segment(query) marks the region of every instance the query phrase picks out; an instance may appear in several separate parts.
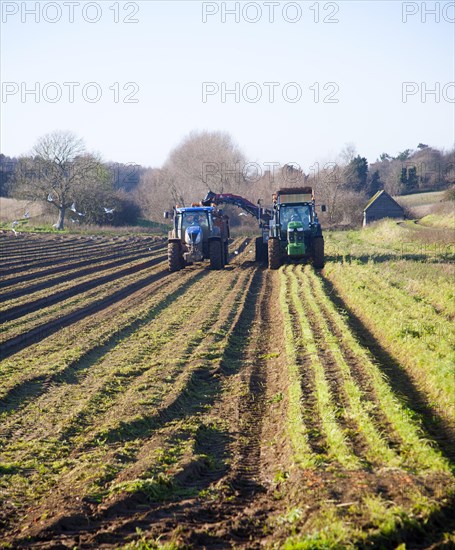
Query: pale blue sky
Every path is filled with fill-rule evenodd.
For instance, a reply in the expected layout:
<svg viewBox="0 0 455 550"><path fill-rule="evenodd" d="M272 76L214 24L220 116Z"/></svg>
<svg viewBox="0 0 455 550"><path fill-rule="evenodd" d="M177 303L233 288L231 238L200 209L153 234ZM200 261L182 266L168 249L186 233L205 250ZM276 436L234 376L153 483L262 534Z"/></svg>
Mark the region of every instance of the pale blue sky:
<svg viewBox="0 0 455 550"><path fill-rule="evenodd" d="M269 22L269 9L265 2L253 2L246 16L253 19L255 7L260 6L263 15L257 23L248 23L241 14L239 23L230 15L224 24L221 18L222 4L232 9L236 2L217 2L219 11L202 22L203 2L183 1L117 2L113 1L73 2L74 22L69 22L69 8L61 2L62 18L53 24L45 20L57 17L56 2L39 1L39 21L22 12L22 2L3 2L1 31L2 95L1 104L1 152L8 155L27 154L39 136L57 129L68 129L83 137L89 150L98 151L105 160L160 166L174 147L192 130L220 130L229 132L251 161L263 162L298 162L306 172L315 161L333 160L348 141L354 143L358 152L373 162L383 151L394 154L403 149L415 147L420 141L449 150L454 144L454 87L444 85L455 80L455 31L453 2L348 1L319 2L320 23L315 22L316 2L298 2L302 18L296 23L286 22L285 17L294 18L297 11L286 1L275 7L275 22ZM236 102L231 94L223 104L220 92L202 101L203 82L225 83L228 88L256 81L264 95L258 103ZM121 98L135 89L122 90L124 83L135 82L137 103L115 102L112 86L119 82ZM283 87L290 82L297 82L303 94L299 102L291 103L282 98ZM82 95L82 86L95 81L103 94L99 102L89 103ZM324 83L336 82L338 103L324 103ZM30 94L21 101L21 90L38 82L42 91L37 103ZM430 89L440 82L439 103L429 94L424 103L421 98L422 82ZM402 82L414 82L417 93L402 101ZM59 101L51 103L56 87L47 87L48 97L42 90L48 82L57 83L63 95ZM278 82L274 102L270 104L264 82ZM78 82L73 103L68 100L69 88L63 82ZM319 83L321 94L319 103L314 101L313 83ZM427 11L439 4L439 22ZM418 11L403 23L403 10ZM139 23L122 23L129 13ZM101 18L93 24L84 20L83 8L90 19ZM323 18L339 19L337 23L322 23ZM288 4L288 11L283 15L282 6ZM26 2L30 9L38 2ZM116 9L121 21L115 23ZM241 11L247 2L239 2Z"/></svg>

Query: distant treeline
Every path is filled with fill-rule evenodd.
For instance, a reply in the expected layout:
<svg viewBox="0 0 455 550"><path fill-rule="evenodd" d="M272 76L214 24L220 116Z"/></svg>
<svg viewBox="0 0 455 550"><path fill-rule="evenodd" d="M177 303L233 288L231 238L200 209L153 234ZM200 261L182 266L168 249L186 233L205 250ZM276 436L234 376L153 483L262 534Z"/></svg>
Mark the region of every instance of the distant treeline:
<svg viewBox="0 0 455 550"><path fill-rule="evenodd" d="M121 189L128 192L134 190L139 184L142 175L148 169L138 164L130 163L126 164L122 163L107 162L103 164L108 173L114 189ZM13 193L14 175L20 159L17 157L10 157L0 153L0 196L6 197Z"/></svg>
<svg viewBox="0 0 455 550"><path fill-rule="evenodd" d="M454 150L447 152L421 143L394 156L384 153L372 164L351 145L346 145L335 160L314 163L308 174L296 165L270 163L262 167L248 161L229 134L218 132L192 132L171 153L162 167L148 168L135 164L104 162L82 149L61 166L43 145L49 141L55 145L63 138L81 146L76 136L57 132L40 139L31 155L17 158L0 154L0 195L46 201L46 194L54 189L56 196L65 192L64 211L74 200L85 215L80 223L136 223L139 216L156 222L162 220L162 212L176 204L186 205L203 198L209 189L218 193L229 192L243 195L253 201L260 199L266 204L270 203L272 193L280 186L312 185L315 189L318 201L327 205L325 221L332 224L343 223L355 224L360 221L363 207L368 199L380 189L385 189L391 196L417 192L443 190L455 185ZM116 208L116 216L107 219L103 212L104 205ZM84 166L89 166L79 178L72 177L71 172Z"/></svg>

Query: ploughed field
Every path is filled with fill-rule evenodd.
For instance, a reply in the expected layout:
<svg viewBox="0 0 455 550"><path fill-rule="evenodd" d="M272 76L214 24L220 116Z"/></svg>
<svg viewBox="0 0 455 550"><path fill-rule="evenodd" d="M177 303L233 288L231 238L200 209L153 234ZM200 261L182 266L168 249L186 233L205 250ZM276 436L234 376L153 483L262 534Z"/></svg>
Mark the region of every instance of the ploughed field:
<svg viewBox="0 0 455 550"><path fill-rule="evenodd" d="M254 239L239 238L232 241L230 264L222 271L211 271L206 264L194 265L174 274L167 270L166 241L155 237L85 237L25 234L1 234L0 491L0 546L16 548L285 548L289 549L356 548L449 548L454 542L454 335L453 248L448 247L447 235L420 241L417 229L384 224L375 230L326 234L327 264L318 272L309 265L287 265L274 272L254 262Z"/></svg>

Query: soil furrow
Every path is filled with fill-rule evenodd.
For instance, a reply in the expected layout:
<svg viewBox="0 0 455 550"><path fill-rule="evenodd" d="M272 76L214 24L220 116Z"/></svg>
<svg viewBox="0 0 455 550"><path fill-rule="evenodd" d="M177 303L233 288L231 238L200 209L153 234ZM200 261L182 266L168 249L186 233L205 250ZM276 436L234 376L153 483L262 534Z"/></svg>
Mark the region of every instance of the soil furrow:
<svg viewBox="0 0 455 550"><path fill-rule="evenodd" d="M133 251L140 250L146 250L150 247L156 245L156 240L149 241L136 242L132 247L129 243L113 245L109 243L104 243L100 245L92 245L73 248L68 251L62 248L53 254L43 254L32 260L22 258L12 261L5 261L0 270L0 274L4 276L12 274L15 275L19 271L43 269L43 267L52 266L64 263L78 262L80 258L94 258L109 255L113 253L122 254L127 248Z"/></svg>
<svg viewBox="0 0 455 550"><path fill-rule="evenodd" d="M28 302L25 304L12 307L2 312L3 322L14 320L27 314L32 313L40 309L62 301L68 298L104 284L151 267L166 260L166 256L158 256L157 258L120 270L116 270L114 273L86 281L86 282L74 285L70 288L62 291L53 293L53 295Z"/></svg>
<svg viewBox="0 0 455 550"><path fill-rule="evenodd" d="M261 452L261 442L263 418L265 410L265 398L267 379L266 362L264 357L268 348L266 341L270 331L265 329L270 324L269 308L266 299L270 292L271 285L270 280L270 273L261 271L260 288L255 317L258 321L251 329L249 347L243 355L242 360L246 366L242 375L247 392L240 402L239 412L243 428L243 433L246 443L242 445L238 451L239 460L237 465L238 471L233 480L233 485L237 490L254 492L261 489L258 483L260 476Z"/></svg>
<svg viewBox="0 0 455 550"><path fill-rule="evenodd" d="M148 256L152 253L164 248L161 244L150 247L141 247L136 250L132 249L103 256L94 255L88 259L86 255L82 261L71 263L60 266L47 269L38 269L30 273L13 277L0 281L0 288L5 288L11 286L15 286L28 281L33 281L61 273L79 270L84 267L91 266L95 263L114 261L120 261L124 258L126 262L129 259L137 259ZM7 294L2 294L4 300Z"/></svg>
<svg viewBox="0 0 455 550"><path fill-rule="evenodd" d="M139 317L135 318L133 309L129 322L115 330L113 334L104 341L99 343L92 339L92 345L75 360L70 361L63 369L57 371L53 370L49 373L44 373L37 377L30 378L12 387L3 397L0 411L13 411L33 397L33 407L38 406L37 399L49 390L54 390L60 386L66 384L71 386L80 385L84 377L89 371L92 364L99 360L115 346L119 346L122 342L126 342L139 330L172 304L178 297L182 295L203 276L207 272L194 272L188 274L184 282L179 281L177 285L172 285L170 279L163 279L160 288L151 293L139 291L136 296L128 296L123 305L132 308L138 305L144 306L144 300L150 301L150 307L146 310L146 314L142 313ZM5 423L3 433L7 434L6 429L11 423L10 432L14 423L14 418ZM22 424L28 412L23 409L18 420ZM99 322L105 321L115 312L111 311L102 317ZM160 298L154 298L159 289L160 293L167 292ZM67 398L65 396L64 401L66 407ZM122 307L122 302L118 305Z"/></svg>
<svg viewBox="0 0 455 550"><path fill-rule="evenodd" d="M147 524L147 529L158 530L161 536L172 535L176 528L188 542L197 546L214 538L208 531L220 533L216 537L228 546L235 542L251 542L251 528L256 532L259 540L273 502L271 498L255 503L257 498L263 492L252 488L258 484L260 474L261 420L265 411L264 387L265 377L263 360L256 366L244 358L244 352L248 349L251 358L255 352L267 351L263 346L269 339L258 330L252 335L246 330L259 312L264 316L264 323L270 327L266 311L269 307L267 292L258 286L263 276L261 272L256 272L237 317L224 321L232 326L227 346L221 357L221 369L215 378L203 367L196 369L187 385L187 390L165 410L161 419L169 424L179 418L192 408L195 415L200 406L193 408L203 395L208 394L204 399L214 399L221 390L220 382L231 379L238 380L242 388L245 384L254 392L248 403L255 406L252 410L246 407L246 402L238 403L238 412L231 420L235 430L246 425L251 437L247 444L238 432L233 449L242 449L241 457L228 473L224 483L222 478L216 483L227 484L229 495L213 505L200 498L158 506L150 504L152 512L140 512L140 498L118 501L108 507L101 507L98 514L97 534L91 534L92 529L84 527L77 535L78 542L91 547L98 547L104 542L114 543L127 535L131 535L137 526ZM194 483L194 474L202 476L196 484L210 484L210 478L217 480L222 471L207 473L203 466L193 463L186 475L183 471L177 479L187 480L189 474ZM225 455L225 441L214 438L212 433L209 441L205 441L203 449L216 456ZM73 518L55 525L55 529L70 528L77 520L77 515ZM118 516L127 507L128 513L126 518L119 517L112 523L112 515ZM249 507L256 510L247 519L241 515ZM255 457L246 456L249 449ZM44 540L50 534L40 533Z"/></svg>
<svg viewBox="0 0 455 550"><path fill-rule="evenodd" d="M144 424L140 430L141 437L145 437L152 428L154 433L160 428L180 418L184 418L189 414L193 415L203 411L205 408L205 403L214 399L219 390L219 380L213 372L211 364L210 354L207 358L207 366L203 367L196 367L190 374L187 380L183 381L183 386L177 397L169 397L167 405L154 415L155 421L151 419ZM225 330L220 328L225 324L231 325L234 321L228 311L232 310L233 304L227 303L228 309L225 316L221 317L219 329L214 330L215 339L222 338ZM242 285L233 291L237 294L234 304L234 306L239 298L240 300L246 289ZM124 442L128 440L130 431L132 426L120 438ZM244 280L251 279L248 273L245 273ZM201 350L205 349L205 342L201 341ZM187 354L193 355L188 348ZM224 300L228 302L225 296Z"/></svg>
<svg viewBox="0 0 455 550"><path fill-rule="evenodd" d="M63 260L70 261L82 255L99 255L111 249L110 245L105 242L98 244L87 242L68 247L66 243L56 246L55 249L48 252L45 245L34 254L27 251L22 251L17 255L10 259L6 258L1 270L1 274L6 274L20 267L32 268L41 265L45 262L50 265L54 262L59 263Z"/></svg>
<svg viewBox="0 0 455 550"><path fill-rule="evenodd" d="M41 340L47 335L47 328L50 322L52 327L58 327L58 321L53 319L46 321L45 317L57 315L61 318L61 310L66 304L64 303L59 306L55 305L51 307L52 311L46 312L47 308L38 310L37 314L35 315L36 319L31 318L28 315L23 317L11 327L13 335L8 338L6 331L8 327L4 327L3 341L2 345L4 353L1 357L6 358L26 347L26 344L32 344ZM94 296L87 296L88 300L93 301L98 293L98 288L96 288L90 293ZM77 307L78 301L77 295L73 301L75 304L69 304L72 308ZM83 312L85 307L91 308L90 303L89 306L78 307L77 311L81 310ZM71 318L72 312L70 311L65 317L65 323L67 318ZM120 289L116 294L123 295ZM22 333L17 334L20 328ZM183 276L183 271L179 276ZM38 321L40 326L36 326ZM27 325L32 325L29 329ZM37 338L35 341L31 338ZM19 325L23 325L22 329Z"/></svg>
<svg viewBox="0 0 455 550"><path fill-rule="evenodd" d="M236 400L236 408L226 418L222 401L217 407L221 418L229 419L234 437L230 447L234 461L225 477L218 480L217 487L227 487L221 491L219 502L208 503L201 499L185 502L180 506L159 507L159 513L165 515L165 520L158 520L153 527L163 535L171 534L177 529L184 541L195 547L216 544L228 547L261 538L272 504L264 494L266 490L261 470L261 456L263 419L265 412L265 392L267 375L264 356L269 347L270 326L268 320L270 281L268 273L266 285L261 288L265 278L263 270L257 270L251 281L251 285L242 308L229 338L229 343L223 354L221 365L223 375L237 378L235 385L240 393ZM260 320L258 325L252 326L252 320ZM219 449L210 451L216 454ZM246 515L246 509L252 510ZM117 532L123 532L124 527Z"/></svg>
<svg viewBox="0 0 455 550"><path fill-rule="evenodd" d="M83 269L78 269L71 273L67 273L62 276L48 279L33 285L28 285L16 290L10 291L6 293L2 293L0 297L3 301L7 301L24 296L29 296L37 292L45 289L49 289L61 283L66 283L84 277L93 273L96 273L112 269L112 268L119 267L130 262L152 256L150 253L144 253L119 259L105 263L100 263L91 260L91 264L96 263L97 265Z"/></svg>
<svg viewBox="0 0 455 550"><path fill-rule="evenodd" d="M132 283L108 296L90 303L90 304L58 318L44 323L41 325L11 339L2 342L2 349L0 353L0 359L4 359L33 344L42 340L57 331L63 328L73 324L87 316L106 308L130 294L165 277L169 276L169 272L167 271L159 271L137 281Z"/></svg>
<svg viewBox="0 0 455 550"><path fill-rule="evenodd" d="M60 438L69 441L84 428L90 428L90 442L102 438L109 442L119 440L124 441L139 432L144 437L149 429L147 418L150 414L149 409L160 409L160 399L165 399L168 392L169 382L165 382L162 394L153 395L153 389L159 386L162 380L172 380L172 388L179 387L181 378L191 377L193 357L201 346L205 350L204 336L216 323L225 294L231 291L229 284L222 294L214 284L209 292L202 294L200 287L209 284L205 277L184 293L179 293L179 301L171 304L172 308L185 310L185 303L191 302L191 306L197 313L197 319L187 316L180 318L174 316L166 322L165 310L161 316L153 320L157 328L152 332L157 344L153 346L143 345L138 358L131 353L129 355L135 366L130 375L122 371L120 363L115 370L121 377L121 391L115 391L116 375L110 377L94 398L94 406L90 401L61 433ZM107 363L110 370L116 364L115 353L109 356ZM87 393L92 391L96 384L88 382ZM140 405L135 405L138 394L143 396ZM164 361L161 357L171 357L173 361ZM96 424L103 426L99 430L92 427ZM123 359L122 346L118 351ZM102 379L102 374L97 374L97 380ZM204 306L208 300L210 308ZM143 391L141 387L151 388ZM231 285L237 281L235 277ZM109 389L114 385L114 391ZM141 370L141 359L143 366Z"/></svg>

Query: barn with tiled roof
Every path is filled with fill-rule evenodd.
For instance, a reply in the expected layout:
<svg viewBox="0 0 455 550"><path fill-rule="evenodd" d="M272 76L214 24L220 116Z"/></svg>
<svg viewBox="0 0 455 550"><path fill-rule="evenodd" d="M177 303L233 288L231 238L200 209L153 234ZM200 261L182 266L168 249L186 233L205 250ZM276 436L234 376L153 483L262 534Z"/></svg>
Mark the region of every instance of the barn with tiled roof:
<svg viewBox="0 0 455 550"><path fill-rule="evenodd" d="M390 218L405 219L405 214L403 208L387 193L383 190L376 193L369 201L365 207L363 213L363 224L364 226L375 221L386 218Z"/></svg>

